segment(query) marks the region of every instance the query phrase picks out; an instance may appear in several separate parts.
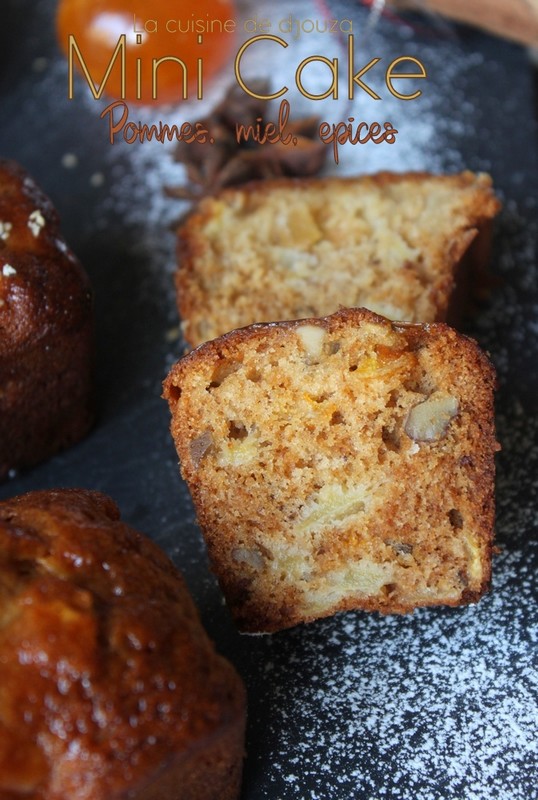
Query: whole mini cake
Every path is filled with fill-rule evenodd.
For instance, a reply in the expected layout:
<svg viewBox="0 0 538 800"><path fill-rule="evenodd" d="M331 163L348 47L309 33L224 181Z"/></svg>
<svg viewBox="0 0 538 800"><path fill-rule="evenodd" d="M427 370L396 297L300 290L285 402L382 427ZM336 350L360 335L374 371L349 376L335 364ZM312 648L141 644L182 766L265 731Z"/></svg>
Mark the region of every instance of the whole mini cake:
<svg viewBox="0 0 538 800"><path fill-rule="evenodd" d="M491 220L500 209L488 175L467 172L438 176L425 173L386 173L350 178L284 179L255 182L203 199L179 231L178 250L179 265L176 275L177 297L185 338L191 347L250 323L324 316L344 307L366 307L391 319L422 322L456 320L471 283L481 282L488 260Z"/></svg>
<svg viewBox="0 0 538 800"><path fill-rule="evenodd" d="M406 612L421 606L465 604L480 599L490 581L494 515L494 455L496 448L493 415L494 369L476 343L443 324L397 324L363 309L346 309L325 318L249 326L202 345L173 366L163 388L172 413L172 434L214 569L240 630L254 632L273 631L349 609Z"/></svg>
<svg viewBox="0 0 538 800"><path fill-rule="evenodd" d="M10 161L0 160L0 481L12 469L34 465L77 441L87 433L92 421L93 320L92 295L87 275L61 236L57 215L50 201L21 167Z"/></svg>
<svg viewBox="0 0 538 800"><path fill-rule="evenodd" d="M180 574L157 546L122 522L116 505L106 496L81 489L30 493L0 503L0 798L38 800L236 800L239 792L245 721L245 693L241 680L230 664L216 653L205 632Z"/></svg>

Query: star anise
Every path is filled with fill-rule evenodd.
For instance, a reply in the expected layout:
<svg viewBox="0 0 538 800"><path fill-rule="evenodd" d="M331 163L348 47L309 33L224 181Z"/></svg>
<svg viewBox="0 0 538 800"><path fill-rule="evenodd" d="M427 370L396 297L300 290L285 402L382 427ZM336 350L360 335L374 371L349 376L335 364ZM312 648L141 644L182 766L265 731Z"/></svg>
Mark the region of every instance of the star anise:
<svg viewBox="0 0 538 800"><path fill-rule="evenodd" d="M167 187L167 195L183 199L196 199L224 187L239 184L250 180L286 176L311 176L319 172L326 158L327 148L317 136L319 119L312 116L286 122L285 135L292 135L295 144L285 144L281 141L261 144L251 139L238 141L237 126L242 125L246 128L259 120L270 121L267 116L268 103L244 92L238 85L233 85L219 103L202 122L214 139L214 144L179 142L174 157L186 166L188 182L187 186ZM268 84L260 80L251 83L251 89L258 94L267 94Z"/></svg>

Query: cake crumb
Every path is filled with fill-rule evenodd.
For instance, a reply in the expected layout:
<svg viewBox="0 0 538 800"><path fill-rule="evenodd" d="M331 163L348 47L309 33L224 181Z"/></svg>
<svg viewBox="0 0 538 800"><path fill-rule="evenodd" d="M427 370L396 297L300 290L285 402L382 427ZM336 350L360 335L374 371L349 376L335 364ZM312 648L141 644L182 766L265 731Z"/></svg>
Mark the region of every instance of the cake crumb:
<svg viewBox="0 0 538 800"><path fill-rule="evenodd" d="M181 330L179 326L175 326L166 331L165 336L165 340L170 343L177 341L180 337L181 333Z"/></svg>

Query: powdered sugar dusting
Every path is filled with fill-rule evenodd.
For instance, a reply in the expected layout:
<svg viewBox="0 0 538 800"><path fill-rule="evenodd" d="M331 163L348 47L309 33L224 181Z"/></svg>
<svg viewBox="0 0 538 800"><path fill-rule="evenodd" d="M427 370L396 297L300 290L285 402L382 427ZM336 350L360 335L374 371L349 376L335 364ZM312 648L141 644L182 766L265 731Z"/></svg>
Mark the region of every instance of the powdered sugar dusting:
<svg viewBox="0 0 538 800"><path fill-rule="evenodd" d="M492 784L498 800L529 800L533 795L538 758L536 695L538 691L537 653L538 613L528 613L536 597L535 565L537 552L532 548L533 561L521 551L505 552L496 559L494 591L479 604L463 610L421 611L408 618L383 618L353 613L318 624L314 630L292 632L267 645L265 679L271 687L263 701L270 704L276 718L267 736L271 751L263 753L263 762L271 765L271 789L258 797L305 798L305 781L309 797L321 800L332 798L376 798L436 800L489 799ZM517 587L519 612L512 609L514 587Z"/></svg>
<svg viewBox="0 0 538 800"><path fill-rule="evenodd" d="M348 50L344 38L334 33L303 33L298 38L279 29L279 22L287 16L279 4L265 2L256 5L257 18L271 20L271 31L289 44L286 49L271 42L259 42L242 62L241 73L247 82L256 77L270 77L273 92L287 85L292 119L314 114L322 120L332 123L352 121L352 128L362 121L390 122L399 130L395 144L345 144L338 147L339 163L335 163L331 145L327 143L328 153L326 172L342 174L370 173L385 169L397 171L414 170L438 171L460 169L464 167L459 151L447 148L447 139L456 135L463 136L473 130L473 107L458 90L463 75L481 64L482 58L479 53L459 53L456 59L448 57L450 50L448 43L438 42L423 47L420 56L428 66L429 82L422 87L422 96L415 101L405 102L397 99L384 88L384 71L393 58L410 46L406 28L396 32L396 40L375 29L364 38L364 14L354 24L358 66L376 57L381 59L378 70L368 74L368 84L383 97L381 102L372 99L363 91L358 91L353 101L348 100L345 68ZM187 204L162 198L162 189L168 185L183 185L187 180L184 168L173 161L174 143L146 142L129 146L119 138L107 154L111 169L126 158L125 176L116 173L110 199L126 216L146 225L148 234L188 208ZM339 99L313 101L305 97L294 85L293 77L299 62L318 52L340 62ZM185 102L176 108L153 110L133 107L130 119L148 124L160 121L169 125L201 119L234 80L231 63L201 100ZM310 93L319 94L328 88L327 66L313 63L305 73L304 82ZM294 2L292 18L300 20L323 16L311 2ZM462 112L456 117L443 114L442 103L449 91ZM267 121L278 117L278 102L268 103ZM238 29L253 10L246 5L244 12L238 16ZM155 190L149 203L148 188ZM95 104L88 94L87 103ZM137 202L144 195L145 203Z"/></svg>

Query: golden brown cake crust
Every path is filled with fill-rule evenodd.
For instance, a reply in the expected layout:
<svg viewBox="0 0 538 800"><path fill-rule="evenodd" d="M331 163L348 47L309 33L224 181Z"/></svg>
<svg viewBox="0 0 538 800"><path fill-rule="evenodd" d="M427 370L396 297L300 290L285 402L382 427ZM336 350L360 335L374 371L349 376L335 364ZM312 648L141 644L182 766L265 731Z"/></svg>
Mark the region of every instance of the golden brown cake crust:
<svg viewBox="0 0 538 800"><path fill-rule="evenodd" d="M163 387L172 415L172 433L214 568L240 630L272 631L353 607L390 613L431 605L459 605L477 600L489 586L494 518L494 454L497 448L493 420L494 369L476 343L442 323L427 325L393 323L364 309L346 309L326 318L257 325L237 330L199 347L174 365Z"/></svg>
<svg viewBox="0 0 538 800"><path fill-rule="evenodd" d="M61 236L57 215L50 201L21 167L13 162L0 159L0 480L10 469L33 465L80 439L88 431L92 418L93 319L91 288L85 272Z"/></svg>
<svg viewBox="0 0 538 800"><path fill-rule="evenodd" d="M229 663L216 654L200 622L186 586L174 566L154 543L122 523L116 505L105 495L80 489L28 493L0 504L0 797L34 800L162 800L235 800L239 792L245 719L245 692L239 677Z"/></svg>
<svg viewBox="0 0 538 800"><path fill-rule="evenodd" d="M488 261L490 230L489 222L501 208L488 176L467 171L453 175L384 172L368 176L256 181L202 200L178 232L177 300L186 340L192 347L237 327L257 322L325 316L343 306L364 306L393 319L422 322L443 321L461 316L461 287L479 279Z"/></svg>

